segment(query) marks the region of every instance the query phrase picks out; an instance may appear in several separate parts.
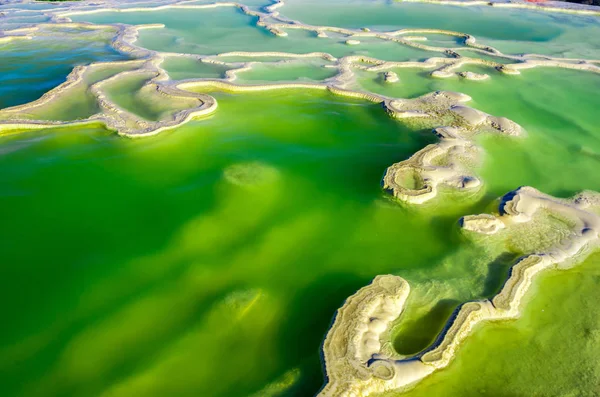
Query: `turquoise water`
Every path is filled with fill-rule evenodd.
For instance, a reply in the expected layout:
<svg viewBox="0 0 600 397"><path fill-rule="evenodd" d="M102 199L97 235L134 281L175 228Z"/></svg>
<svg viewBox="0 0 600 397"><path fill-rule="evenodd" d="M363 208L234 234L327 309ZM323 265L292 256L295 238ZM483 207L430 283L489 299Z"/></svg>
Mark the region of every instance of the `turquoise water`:
<svg viewBox="0 0 600 397"><path fill-rule="evenodd" d="M2 51L3 61L0 65L0 108L19 105L38 99L41 95L65 81L67 76L76 65L88 64L92 62L117 60L128 58L112 48L109 44L107 36L91 31L80 33L75 32L36 37L32 40L19 40L0 44L0 51ZM59 35L62 40L55 40Z"/></svg>

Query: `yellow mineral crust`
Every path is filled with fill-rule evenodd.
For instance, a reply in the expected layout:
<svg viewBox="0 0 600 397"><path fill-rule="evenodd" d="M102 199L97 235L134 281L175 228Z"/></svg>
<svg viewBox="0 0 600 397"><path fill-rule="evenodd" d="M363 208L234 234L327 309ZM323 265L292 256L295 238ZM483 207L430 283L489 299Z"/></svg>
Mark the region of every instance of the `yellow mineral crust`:
<svg viewBox="0 0 600 397"><path fill-rule="evenodd" d="M13 30L14 31L4 32L0 32L0 44L2 44L17 40L29 40L33 39L33 37L29 32L23 33Z"/></svg>
<svg viewBox="0 0 600 397"><path fill-rule="evenodd" d="M558 199L542 193L531 187L523 187L505 195L500 201L498 213L467 216L460 220L464 232L490 235L499 234L509 235L519 233L518 224L532 223L531 227L543 227L547 217L559 217L565 220L564 227L571 230L555 242L551 247L526 254L513 265L509 276L500 292L490 300L473 301L463 304L452 317L434 344L422 353L412 357L401 356L392 351L390 329L401 315L409 292L408 283L398 276L377 276L371 284L361 289L340 308L323 346L323 354L328 381L319 396L368 396L392 390L400 391L412 386L436 370L446 367L456 355L462 343L479 323L519 317L524 297L536 276L545 269L572 267L600 245L600 194L593 192L583 192L570 200ZM376 322L376 326L371 327L372 322Z"/></svg>
<svg viewBox="0 0 600 397"><path fill-rule="evenodd" d="M399 77L398 76L395 72L390 71L383 73L384 81L387 83L395 83L399 81Z"/></svg>
<svg viewBox="0 0 600 397"><path fill-rule="evenodd" d="M381 337L386 334L392 321L399 317L402 311L410 289L408 283L400 277L388 275L376 277L371 284L361 289L355 294L347 299L343 306L338 310L333 325L328 333L323 346L323 353L328 382L319 395L324 396L343 396L366 395L372 393L385 391L388 384L395 376L394 370L388 371L378 366L371 366L373 357L381 352Z"/></svg>

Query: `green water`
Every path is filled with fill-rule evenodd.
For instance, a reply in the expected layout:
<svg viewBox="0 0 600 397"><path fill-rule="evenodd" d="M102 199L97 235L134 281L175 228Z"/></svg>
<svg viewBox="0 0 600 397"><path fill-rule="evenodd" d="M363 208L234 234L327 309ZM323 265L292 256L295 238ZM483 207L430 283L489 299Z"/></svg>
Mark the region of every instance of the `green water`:
<svg viewBox="0 0 600 397"><path fill-rule="evenodd" d="M334 33L328 34L330 38L317 38L315 33L296 29L287 29L288 36L283 38L275 36L263 28L255 26L256 18L246 15L236 8L224 7L213 9L183 9L163 10L156 12L135 12L121 13L109 12L86 15L72 15L71 20L105 24L110 23L145 24L152 23L164 23L166 27L162 29L149 29L140 31L139 45L156 51L188 53L209 55L237 51L273 51L299 53L326 52L338 57L355 54L360 55L369 55L386 60L421 60L434 56L439 56L439 53L420 50L394 43L372 38L361 38L361 46L350 46L345 43L347 37Z"/></svg>
<svg viewBox="0 0 600 397"><path fill-rule="evenodd" d="M29 109L24 113L20 114L20 118L34 120L69 121L83 119L95 115L101 112L100 107L95 98L90 91L90 87L94 84L124 71L130 70L136 66L129 63L129 65L104 63L95 66L87 70L83 75L83 79L69 88L61 95L52 100L35 107ZM0 119L9 119L15 116L11 113L0 113Z"/></svg>
<svg viewBox="0 0 600 397"><path fill-rule="evenodd" d="M566 271L545 273L537 281L528 297L523 317L514 321L500 322L478 328L467 340L461 348L461 352L450 366L426 379L416 388L402 395L413 397L438 396L594 396L599 394L600 367L597 358L600 352L599 317L596 303L599 297L600 275L600 257L596 254L577 268ZM396 395L390 392L386 397Z"/></svg>
<svg viewBox="0 0 600 397"><path fill-rule="evenodd" d="M368 7L360 0L349 1L341 0L325 1L315 0L289 0L280 11L284 16L311 24L356 28L367 27L378 30L394 30L406 28L433 28L451 30L471 34L477 37L480 42L495 46L502 52L517 54L527 52L569 57L587 57L597 60L600 44L597 38L600 33L600 24L597 17L585 17L574 15L514 9L493 9L489 6L473 7L448 6L428 4L416 4L378 0L370 2Z"/></svg>
<svg viewBox="0 0 600 397"><path fill-rule="evenodd" d="M492 115L508 117L522 125L527 131L527 138L517 140L500 137L483 137L483 144L487 153L482 175L492 196L498 196L515 186L530 185L550 194L566 197L584 188L594 190L600 189L600 180L593 170L599 166L600 139L596 131L600 119L597 110L596 94L600 88L600 77L594 74L550 68L524 70L520 76L507 76L490 68L472 67L461 69L488 73L492 78L486 81L471 81L454 77L446 79L434 79L429 77L429 72L416 69L396 69L401 83L387 84L375 73L364 73L359 81L361 88L396 97L416 97L435 90L446 90L464 92L472 97L471 105ZM565 101L567 92L570 99Z"/></svg>
<svg viewBox="0 0 600 397"><path fill-rule="evenodd" d="M195 78L221 78L225 77L226 67L219 65L208 63L204 63L192 58L168 57L162 64L161 66L169 75L172 80L181 80Z"/></svg>
<svg viewBox="0 0 600 397"><path fill-rule="evenodd" d="M404 158L432 139L429 134L411 133L384 116L379 106L343 101L327 95L284 93L241 97L219 95L220 111L215 117L145 141L127 141L101 130L52 130L7 137L3 143L2 204L4 221L2 249L4 259L2 292L12 324L2 329L2 365L11 393L35 394L41 388L45 393L94 394L109 387L124 387L124 394L137 394L145 376L155 373L164 380L153 385L150 395L163 395L170 391L185 395L213 389L214 395L228 395L232 389L254 391L292 368L300 368L303 381L298 386L300 395L317 390L320 385L319 345L333 312L343 299L377 274L405 268L427 267L453 248L445 238L427 238L438 231L420 216L386 203L376 182L387 164ZM258 188L240 188L222 176L228 166L256 161L274 169L276 177ZM262 297L248 309L248 321L235 320L247 310L228 306L228 299L254 291ZM427 241L427 254L403 249ZM173 373L195 375L192 383L167 376ZM220 376L224 390L217 393L213 379ZM269 357L258 366L259 351ZM23 381L32 377L39 380L24 387ZM262 104L261 113L247 103ZM22 218L36 219L34 228Z"/></svg>
<svg viewBox="0 0 600 397"><path fill-rule="evenodd" d="M463 7L427 4L417 4L376 0L369 3L368 8L363 1L354 0L350 1L336 0L325 2L317 0L291 0L279 11L285 16L308 24L357 28L367 27L378 30L394 30L406 28L436 28L472 34L476 36L506 40L516 40L547 41L559 36L562 32L558 24L548 24L555 19L548 14L539 12L528 12L524 13L520 10L508 10L500 9L492 10L488 7Z"/></svg>
<svg viewBox="0 0 600 397"><path fill-rule="evenodd" d="M600 75L552 68L525 70L518 76L507 76L491 68L470 65L459 69L491 74L487 82L430 78L431 69L397 68L400 83L386 84L376 72L356 71L356 88L389 96L411 98L437 90L461 91L474 98L470 105L496 116L506 116L528 130L525 139L480 136L486 155L477 171L486 187L476 195L442 191L439 198L421 208L398 204L381 191L380 181L386 168L436 140L431 131L416 131L387 116L380 105L298 88L240 95L209 91L219 101L216 113L153 138L126 140L99 126L28 131L0 137L0 306L7 321L0 329L0 389L5 396L312 396L323 386L320 347L335 312L347 298L379 274L398 274L409 281L412 290L407 309L394 331L394 347L407 356L428 348L457 306L470 299L489 298L499 291L514 261L524 250L465 239L456 222L463 215L492 211L497 197L523 184L563 198L583 189L600 190L600 146L598 98ZM545 273L531 292L522 319L479 327L461 348L454 363L402 396L534 396L597 395L600 382L597 298L599 256L595 256L573 270ZM302 22L386 30L407 27L437 27L481 35L481 40L516 53L547 49L550 54L600 57L593 35L598 19L523 11L410 4L291 0L280 12ZM208 55L234 51L328 52L335 56L362 54L393 60L417 60L440 55L374 39L360 38L361 45L347 46L340 34L322 40L310 32L288 29L289 37L276 37L255 25L255 19L231 8L79 15L71 19L96 23L165 23L166 29L142 30L136 44L153 50ZM98 34L61 41L51 34L45 39L2 44L0 50L11 62L1 64L0 108L33 100L62 81L75 64L123 58L108 47L108 38ZM145 120L161 120L192 103L162 97L145 84L153 75L125 75L105 85L108 99ZM324 80L336 72L319 59L274 64L280 58L226 57L226 62L266 61L239 75L238 83ZM99 111L88 86L135 66L92 69L76 92L27 117L66 120L86 117ZM228 67L202 63L192 58L167 57L161 65L173 80L223 77ZM463 44L453 38L429 34L427 45L459 47ZM564 43L579 38L568 52Z"/></svg>
<svg viewBox="0 0 600 397"><path fill-rule="evenodd" d="M304 63L294 63L264 64L257 65L250 70L238 73L239 82L262 82L285 81L320 81L335 76L339 71L335 68L326 68L322 62L308 64Z"/></svg>
<svg viewBox="0 0 600 397"><path fill-rule="evenodd" d="M166 119L176 111L197 106L197 102L192 99L181 98L177 99L169 97L165 101L165 97L156 92L156 88L152 88L150 78L153 77L151 72L149 75L142 75L124 76L111 81L106 84L106 93L108 98L119 107L138 116L148 121L156 121Z"/></svg>

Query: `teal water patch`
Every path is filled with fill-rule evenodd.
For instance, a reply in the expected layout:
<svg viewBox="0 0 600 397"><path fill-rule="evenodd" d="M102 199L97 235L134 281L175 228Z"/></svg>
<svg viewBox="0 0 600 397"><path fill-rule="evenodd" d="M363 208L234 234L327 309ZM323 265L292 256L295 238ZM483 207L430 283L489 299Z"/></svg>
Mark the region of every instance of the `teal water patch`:
<svg viewBox="0 0 600 397"><path fill-rule="evenodd" d="M89 64L93 62L126 59L127 57L113 49L108 42L107 37L91 32L63 34L57 31L49 35L40 36L30 40L17 40L0 45L3 61L0 65L0 108L8 107L23 104L34 100L65 81L67 76L75 66Z"/></svg>
<svg viewBox="0 0 600 397"><path fill-rule="evenodd" d="M254 9L259 9L265 6L275 4L270 0L245 0L239 3L243 4ZM202 5L216 3L225 3L230 1L228 0L198 0L196 1L189 2L185 4L196 5Z"/></svg>
<svg viewBox="0 0 600 397"><path fill-rule="evenodd" d="M0 9L5 10L15 9L18 10L51 10L59 8L62 8L60 4L48 2L37 2L33 3L14 3L0 4Z"/></svg>
<svg viewBox="0 0 600 397"><path fill-rule="evenodd" d="M16 13L11 15L3 17L2 23L0 25L1 30L9 30L22 28L30 26L35 24L47 22L51 19L49 16L37 14L29 15L22 15L22 13Z"/></svg>

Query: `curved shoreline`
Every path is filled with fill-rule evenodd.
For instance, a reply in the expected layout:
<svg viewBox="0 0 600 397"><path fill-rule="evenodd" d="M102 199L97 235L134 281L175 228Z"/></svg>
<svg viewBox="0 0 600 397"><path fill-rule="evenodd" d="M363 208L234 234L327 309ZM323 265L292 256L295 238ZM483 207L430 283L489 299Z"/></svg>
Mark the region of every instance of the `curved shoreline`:
<svg viewBox="0 0 600 397"><path fill-rule="evenodd" d="M393 322L401 316L408 294L409 287L407 282L397 275L377 276L371 284L363 288L349 298L339 310L323 346L323 352L328 381L318 396L347 396L376 394L394 390L401 391L411 387L434 372L449 365L462 343L478 325L484 322L512 319L520 316L524 298L538 274L547 269L573 267L600 245L600 193L582 192L570 200L558 199L542 193L531 187L522 187L503 196L498 207L498 213L468 216L461 219L461 226L464 232L491 235L512 233L511 229L525 223L544 224L538 217L560 215L573 223L564 225L570 232L566 238L560 239L552 246L542 251L527 254L515 263L500 292L490 300L470 301L460 306L432 346L419 354L407 357L399 355L391 349L391 329ZM371 315L372 302L389 302L399 302L387 312L386 322L378 321L379 317ZM380 285L384 279L400 288L383 290ZM377 342L368 344L362 341L365 332ZM378 332L371 332L374 326ZM362 306L355 302L365 302Z"/></svg>
<svg viewBox="0 0 600 397"><path fill-rule="evenodd" d="M263 90L268 85L248 86L225 84L234 80L236 71L250 70L253 63L234 63L222 62L223 65L233 66L224 79L218 79L210 83L205 79L191 79L182 84L170 84L167 73L159 66L165 56L176 57L189 57L195 54L167 53L149 50L135 44L140 30L164 28L164 24L126 25L99 25L82 22L74 23L67 16L112 12L126 13L135 12L151 12L169 9L213 9L219 7L232 7L240 9L244 14L259 18L255 26L264 28L276 35L282 36L286 29L301 29L313 32L318 35L333 31L351 38L371 37L427 51L452 54L455 58L429 58L422 62L402 62L384 61L374 58L351 55L338 59L327 53L321 52L302 54L275 52L248 52L238 51L207 56L195 55L199 60L216 62L214 58L234 56L306 58L317 57L333 62L339 73L325 82L304 85L281 83L269 84L272 89L300 88L311 89L326 89L336 94L357 98L364 98L374 102L392 100L372 93L348 89L355 79L354 69L372 72L392 72L392 68L407 67L438 68L431 72L432 77L444 78L457 75L467 79L482 80L488 75L470 75L454 71L465 65L476 64L494 67L503 73L518 74L519 70L541 66L565 68L600 73L600 67L593 61L581 60L577 63L571 63L559 58L529 59L533 54L518 56L506 55L491 47L478 44L473 36L463 33L437 29L402 29L390 32L373 32L367 29L350 29L327 26L314 26L283 18L276 10L284 6L285 2L278 0L271 5L263 8L264 12L251 10L245 5L235 2L212 3L197 5L185 4L191 1L183 1L152 7L134 7L123 9L112 7L101 7L94 9L85 9L89 4L79 3L66 10L61 9L48 13L54 23L40 23L31 28L17 29L17 33L6 36L6 38L33 38L35 31L46 26L75 28L82 27L96 29L117 28L117 33L111 44L114 48L123 53L146 61L139 68L138 73L158 73L148 84L155 86L160 93L174 97L194 97L177 87L210 85L214 87L226 87L237 92ZM120 135L130 137L150 136L182 125L190 120L210 114L216 110L216 100L208 94L196 94L195 98L201 103L195 108L181 110L171 115L169 119L150 122L122 109L108 99L101 89L103 82L99 82L91 91L103 112L88 119L102 122L110 129L116 130ZM14 107L0 110L0 114L16 114L8 120L0 121L0 131L12 130L15 125L27 125L68 126L70 122L55 122L44 120L26 120L17 118L19 112L59 98L70 85L78 83L78 70L73 70L66 82L45 94L40 100ZM446 48L429 46L404 35L433 33L463 38L465 47ZM503 64L476 58L463 57L456 52L466 48L478 52L516 61L521 63ZM361 62L371 63L371 67L360 66ZM216 84L220 80L226 85ZM128 128L128 124L138 126ZM92 63L88 68L98 64Z"/></svg>
<svg viewBox="0 0 600 397"><path fill-rule="evenodd" d="M475 137L482 133L498 133L510 136L520 136L524 134L521 127L508 119L495 117L462 104L472 99L467 95L449 92L436 92L410 100L392 100L386 103L387 111L392 117L407 120L415 120L425 128L433 128L440 141L429 145L417 152L408 159L392 165L388 167L383 179L383 188L389 191L398 199L413 204L421 204L436 197L440 187L449 187L459 190L473 190L482 187L482 181L471 173L471 169L480 162L480 154L482 150L475 142Z"/></svg>

